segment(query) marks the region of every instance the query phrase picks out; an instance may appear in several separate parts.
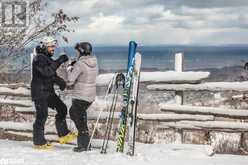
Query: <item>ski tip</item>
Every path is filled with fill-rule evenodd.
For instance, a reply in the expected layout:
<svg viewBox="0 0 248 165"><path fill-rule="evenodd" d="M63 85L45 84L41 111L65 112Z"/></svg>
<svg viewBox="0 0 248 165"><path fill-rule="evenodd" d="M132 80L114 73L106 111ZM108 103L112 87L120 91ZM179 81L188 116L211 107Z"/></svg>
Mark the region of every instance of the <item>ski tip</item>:
<svg viewBox="0 0 248 165"><path fill-rule="evenodd" d="M129 45L133 45L137 46L137 43L134 41L129 41Z"/></svg>

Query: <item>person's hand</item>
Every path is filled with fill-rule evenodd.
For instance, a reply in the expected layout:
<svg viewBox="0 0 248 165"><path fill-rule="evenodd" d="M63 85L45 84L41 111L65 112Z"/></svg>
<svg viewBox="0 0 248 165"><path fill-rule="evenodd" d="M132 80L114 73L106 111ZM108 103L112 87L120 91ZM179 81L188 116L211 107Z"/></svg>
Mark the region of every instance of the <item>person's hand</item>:
<svg viewBox="0 0 248 165"><path fill-rule="evenodd" d="M69 64L73 66L76 62L77 61L73 61Z"/></svg>
<svg viewBox="0 0 248 165"><path fill-rule="evenodd" d="M65 55L61 55L56 61L60 66L63 62L64 63L69 60L67 56L68 55L63 54Z"/></svg>
<svg viewBox="0 0 248 165"><path fill-rule="evenodd" d="M73 67L76 62L76 60L75 59L71 59L70 58L69 63L67 66L67 72L71 72L73 69Z"/></svg>
<svg viewBox="0 0 248 165"><path fill-rule="evenodd" d="M66 82L61 78L57 76L54 78L55 83L59 86L59 87L61 91L64 91L66 87Z"/></svg>
<svg viewBox="0 0 248 165"><path fill-rule="evenodd" d="M68 65L67 68L67 72L71 72L73 70L73 66L72 65Z"/></svg>
<svg viewBox="0 0 248 165"><path fill-rule="evenodd" d="M60 90L63 91L65 90L66 86L66 85L65 81L61 81L61 82L59 86Z"/></svg>
<svg viewBox="0 0 248 165"><path fill-rule="evenodd" d="M77 62L75 58L71 58L73 59L69 59L68 65L72 65L72 66Z"/></svg>

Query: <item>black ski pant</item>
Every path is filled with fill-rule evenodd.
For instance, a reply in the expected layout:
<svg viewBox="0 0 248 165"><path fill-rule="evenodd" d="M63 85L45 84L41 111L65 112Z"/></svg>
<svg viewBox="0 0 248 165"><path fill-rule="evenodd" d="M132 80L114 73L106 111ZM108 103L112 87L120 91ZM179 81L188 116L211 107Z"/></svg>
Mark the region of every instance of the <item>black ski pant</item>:
<svg viewBox="0 0 248 165"><path fill-rule="evenodd" d="M72 105L70 109L70 116L71 120L73 120L78 131L78 136L80 136L85 133L88 133L87 118L87 111L88 107L92 104L92 102L88 102L84 100L74 99L72 101Z"/></svg>
<svg viewBox="0 0 248 165"><path fill-rule="evenodd" d="M55 124L57 132L59 137L67 135L70 131L68 129L66 121L67 109L66 105L63 102L57 95L52 95L45 99L39 99L34 101L36 110L36 117L35 121L33 125L33 143L36 145L41 145L46 144L46 140L44 136L44 129L45 123L47 119L48 115L48 107L49 107L57 111L57 113L55 117Z"/></svg>

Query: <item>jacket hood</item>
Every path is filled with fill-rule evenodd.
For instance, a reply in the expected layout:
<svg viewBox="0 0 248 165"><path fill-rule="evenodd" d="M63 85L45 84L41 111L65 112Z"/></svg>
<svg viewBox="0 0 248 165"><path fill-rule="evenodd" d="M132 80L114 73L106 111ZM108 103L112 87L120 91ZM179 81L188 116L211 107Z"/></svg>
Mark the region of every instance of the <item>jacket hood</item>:
<svg viewBox="0 0 248 165"><path fill-rule="evenodd" d="M87 65L88 66L92 68L93 68L97 66L97 62L96 57L92 55L93 56L82 56L78 59Z"/></svg>

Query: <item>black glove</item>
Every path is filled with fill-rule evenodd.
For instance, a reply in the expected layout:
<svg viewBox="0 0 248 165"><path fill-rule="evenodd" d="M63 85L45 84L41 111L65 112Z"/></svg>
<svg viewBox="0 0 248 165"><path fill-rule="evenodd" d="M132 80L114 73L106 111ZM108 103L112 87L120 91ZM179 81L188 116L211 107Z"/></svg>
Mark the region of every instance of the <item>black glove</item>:
<svg viewBox="0 0 248 165"><path fill-rule="evenodd" d="M61 77L57 76L55 76L54 81L59 87L61 91L64 91L66 87L66 83Z"/></svg>
<svg viewBox="0 0 248 165"><path fill-rule="evenodd" d="M67 56L66 55L62 55L55 61L60 65L65 62L69 60Z"/></svg>
<svg viewBox="0 0 248 165"><path fill-rule="evenodd" d="M77 61L73 61L69 64L73 66L76 62Z"/></svg>
<svg viewBox="0 0 248 165"><path fill-rule="evenodd" d="M51 66L55 71L59 68L61 64L69 60L67 56L64 54L65 55L61 55L58 59L53 62Z"/></svg>

